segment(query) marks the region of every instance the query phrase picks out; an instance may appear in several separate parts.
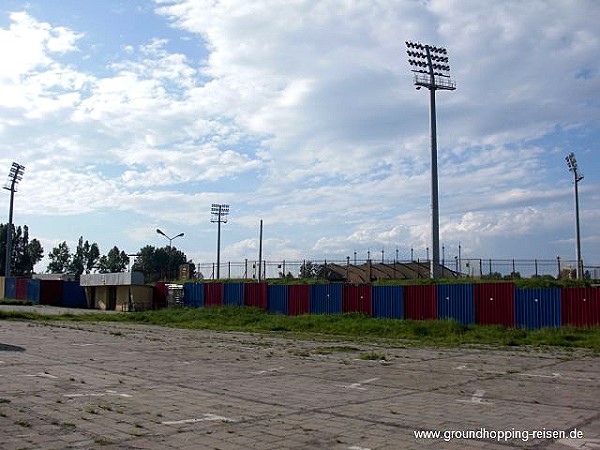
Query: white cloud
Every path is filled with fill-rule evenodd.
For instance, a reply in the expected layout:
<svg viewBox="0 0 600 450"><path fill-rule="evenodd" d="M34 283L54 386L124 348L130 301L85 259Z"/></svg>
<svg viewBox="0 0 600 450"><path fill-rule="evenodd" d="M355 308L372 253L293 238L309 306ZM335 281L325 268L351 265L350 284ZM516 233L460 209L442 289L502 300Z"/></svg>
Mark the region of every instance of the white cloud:
<svg viewBox="0 0 600 450"><path fill-rule="evenodd" d="M475 252L501 248L506 236L525 236L536 242L558 242L570 227L571 193L562 155L567 145L594 142L598 131L598 105L591 93L600 91L600 40L595 19L600 11L595 1L505 2L483 6L477 1L385 2L230 2L157 0L157 16L206 45L207 57L201 62L161 32L142 43L120 42L118 56L105 54L101 73L82 69L81 37L88 33L40 21L26 13L11 14L9 28L0 29L0 56L9 63L0 68L0 136L27 166L28 213L45 215L114 210L135 216L131 231L144 222L206 223L207 205L218 200L237 206L228 249L231 255L251 254L257 217L268 217L273 226L270 247L283 255L301 256L302 252L346 254L355 248L427 247L429 240L429 141L427 92L414 90L405 54L404 39L447 45L457 91L437 93L442 237L447 243L460 241ZM194 253L204 258L212 254L208 244L197 244ZM599 214L593 201L586 202L586 218ZM593 172L585 181L593 192L599 183ZM569 136L560 142L547 141L548 136Z"/></svg>

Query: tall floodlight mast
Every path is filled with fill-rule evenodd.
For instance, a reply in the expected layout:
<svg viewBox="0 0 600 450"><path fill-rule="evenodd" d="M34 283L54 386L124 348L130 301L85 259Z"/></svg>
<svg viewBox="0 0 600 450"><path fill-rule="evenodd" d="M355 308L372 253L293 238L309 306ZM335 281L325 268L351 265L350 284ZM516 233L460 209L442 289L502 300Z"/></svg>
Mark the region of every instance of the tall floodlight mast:
<svg viewBox="0 0 600 450"><path fill-rule="evenodd" d="M223 204L212 204L211 209L211 222L218 224L217 243L217 260L216 275L216 279L220 279L220 245L221 227L221 223L227 223L227 216L229 212L229 205Z"/></svg>
<svg viewBox="0 0 600 450"><path fill-rule="evenodd" d="M430 262L430 278L440 278L442 272L440 264L438 184L436 115L435 94L436 90L456 90L456 85L450 78L447 52L445 48L406 41L408 61L413 68L411 69L414 74L414 84L418 90L424 87L430 90L430 117L431 139L431 175L432 239L432 258Z"/></svg>
<svg viewBox="0 0 600 450"><path fill-rule="evenodd" d="M572 152L565 157L569 171L573 172L574 182L575 212L576 242L576 279L583 279L583 264L581 254L580 229L579 212L578 184L584 177L578 170L578 165L574 153Z"/></svg>
<svg viewBox="0 0 600 450"><path fill-rule="evenodd" d="M6 248L5 271L5 277L11 277L12 248L12 239L13 217L14 194L16 191L16 186L22 178L25 168L25 167L13 161L6 184L3 188L10 191L9 221L7 229Z"/></svg>

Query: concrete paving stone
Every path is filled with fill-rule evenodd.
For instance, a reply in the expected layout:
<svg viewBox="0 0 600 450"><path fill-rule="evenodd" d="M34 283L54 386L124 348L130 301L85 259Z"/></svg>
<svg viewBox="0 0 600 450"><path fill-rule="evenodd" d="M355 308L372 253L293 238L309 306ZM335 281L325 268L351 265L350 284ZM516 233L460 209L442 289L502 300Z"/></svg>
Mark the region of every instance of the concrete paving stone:
<svg viewBox="0 0 600 450"><path fill-rule="evenodd" d="M273 449L318 448L348 449L353 446L373 449L395 448L449 448L523 448L523 442L499 443L493 440L415 440L414 430L439 430L519 427L528 429L582 427L591 446L600 436L600 418L598 414L600 359L584 351L501 350L490 348L397 348L367 344L347 343L335 338L329 341L300 341L277 336L192 330L179 330L141 325L106 323L51 323L1 322L0 342L24 348L19 352L0 352L0 396L11 403L0 403L0 447L51 448L137 448L177 449L218 448L224 449L247 448ZM386 354L386 364L358 359L367 350ZM570 448L551 440L534 440L536 448ZM160 422L193 420L191 424L165 425ZM30 422L29 428L14 424L18 421Z"/></svg>

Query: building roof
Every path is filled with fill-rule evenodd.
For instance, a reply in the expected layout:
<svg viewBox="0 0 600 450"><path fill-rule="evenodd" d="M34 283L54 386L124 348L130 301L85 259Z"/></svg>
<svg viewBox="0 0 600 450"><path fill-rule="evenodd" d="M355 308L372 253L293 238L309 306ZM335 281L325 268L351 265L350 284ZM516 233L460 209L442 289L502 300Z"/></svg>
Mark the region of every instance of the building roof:
<svg viewBox="0 0 600 450"><path fill-rule="evenodd" d="M429 264L425 263L412 262L406 263L378 263L374 264L370 261L361 265L354 265L326 264L325 269L325 277L331 281L345 281L355 283L367 283L379 280L386 280L423 279L430 278L430 269ZM457 278L458 274L446 267L442 266L442 278Z"/></svg>
<svg viewBox="0 0 600 450"><path fill-rule="evenodd" d="M80 278L80 286L108 286L131 285L144 285L144 276L142 272L121 272L119 273L89 274L82 274Z"/></svg>

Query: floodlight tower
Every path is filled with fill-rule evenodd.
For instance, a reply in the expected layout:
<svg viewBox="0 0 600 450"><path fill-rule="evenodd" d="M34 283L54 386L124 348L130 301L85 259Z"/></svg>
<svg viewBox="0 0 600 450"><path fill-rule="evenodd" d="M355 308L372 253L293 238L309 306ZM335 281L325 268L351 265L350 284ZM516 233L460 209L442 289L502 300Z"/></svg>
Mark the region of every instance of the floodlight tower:
<svg viewBox="0 0 600 450"><path fill-rule="evenodd" d="M439 247L439 214L438 191L437 148L436 113L435 96L436 90L456 90L456 84L450 78L447 52L445 48L406 41L407 52L414 77L414 84L418 91L422 86L430 90L430 117L431 139L431 194L432 200L431 204L432 210L432 258L430 262L430 278L439 278L441 274Z"/></svg>
<svg viewBox="0 0 600 450"><path fill-rule="evenodd" d="M11 274L12 248L13 209L14 199L14 194L16 191L16 186L19 181L21 181L25 168L23 165L13 162L4 188L10 191L9 221L7 229L6 248L5 271L5 276L10 278Z"/></svg>
<svg viewBox="0 0 600 450"><path fill-rule="evenodd" d="M576 240L576 262L577 266L576 271L576 275L577 279L583 279L583 265L581 255L580 230L579 211L578 188L578 183L585 177L578 170L578 165L574 153L572 152L565 157L569 171L573 172L574 182L575 212Z"/></svg>
<svg viewBox="0 0 600 450"><path fill-rule="evenodd" d="M220 279L220 243L221 227L221 223L227 223L227 218L229 211L229 205L225 204L212 204L211 209L211 223L218 223L217 244L217 258L216 279Z"/></svg>

